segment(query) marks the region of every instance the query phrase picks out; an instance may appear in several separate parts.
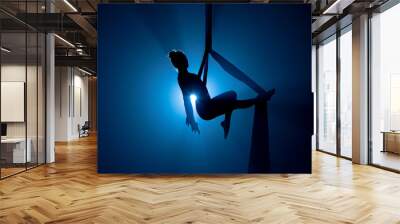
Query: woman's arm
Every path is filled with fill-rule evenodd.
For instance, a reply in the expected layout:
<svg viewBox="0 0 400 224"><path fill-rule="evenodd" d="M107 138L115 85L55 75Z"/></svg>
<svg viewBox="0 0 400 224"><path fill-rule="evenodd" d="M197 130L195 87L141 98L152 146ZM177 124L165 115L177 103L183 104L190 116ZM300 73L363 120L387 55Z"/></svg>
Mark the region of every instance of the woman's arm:
<svg viewBox="0 0 400 224"><path fill-rule="evenodd" d="M201 64L199 70L197 74L200 79L201 77L205 63L206 63L206 59L208 55L208 51L206 50L205 49L202 59Z"/></svg>
<svg viewBox="0 0 400 224"><path fill-rule="evenodd" d="M208 56L207 54L205 61L205 66L203 76L203 82L205 86L207 83L208 69Z"/></svg>
<svg viewBox="0 0 400 224"><path fill-rule="evenodd" d="M186 125L190 125L190 128L191 126L193 132L201 133L200 132L198 126L198 125L195 120L193 112L193 107L191 102L190 97L189 95L184 95L183 97L185 110L186 114Z"/></svg>
<svg viewBox="0 0 400 224"><path fill-rule="evenodd" d="M198 75L198 76L200 80L203 72L203 82L206 86L207 81L208 69L208 52L207 49L204 53L201 64L199 71L197 75ZM204 67L204 72L203 70Z"/></svg>

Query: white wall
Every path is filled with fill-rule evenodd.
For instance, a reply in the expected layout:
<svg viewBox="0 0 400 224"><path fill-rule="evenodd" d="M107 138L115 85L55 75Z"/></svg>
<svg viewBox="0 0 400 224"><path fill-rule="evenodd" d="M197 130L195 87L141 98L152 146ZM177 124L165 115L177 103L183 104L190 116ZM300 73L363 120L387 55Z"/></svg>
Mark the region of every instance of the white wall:
<svg viewBox="0 0 400 224"><path fill-rule="evenodd" d="M36 66L29 66L25 67L25 64L21 65L22 64L6 64L1 66L1 82L11 82L15 81L20 82L26 82L25 78L27 73L29 85L36 85L36 80L29 76L36 76ZM36 111L36 88L27 88L27 106L29 107L27 116L29 124L28 125L28 129L30 128L31 127L36 130L36 113L31 113L32 110ZM8 137L25 137L25 122L7 122L7 133ZM6 110L6 108L1 108L1 110ZM28 130L28 137L29 137L30 131ZM31 104L32 101L35 104ZM35 124L31 124L32 121Z"/></svg>
<svg viewBox="0 0 400 224"><path fill-rule="evenodd" d="M75 72L74 78L74 84L73 82L74 88L74 105L73 112L75 111L75 113L73 113L72 125L72 136L75 138L79 137L78 128L77 129L78 124L83 125L87 120L88 122L88 77L86 76L82 76L82 73L79 72L77 76ZM74 71L76 72L77 70Z"/></svg>
<svg viewBox="0 0 400 224"><path fill-rule="evenodd" d="M316 126L317 128L316 121L316 111L317 113L316 106L317 106L316 101L316 90L317 92L316 79L317 72L316 70L317 66L316 57L316 47L314 44L312 47L312 84L313 102L313 123L313 127L312 144L312 150L316 150Z"/></svg>
<svg viewBox="0 0 400 224"><path fill-rule="evenodd" d="M25 134L30 140L32 155L32 161L36 163L36 157L39 158L39 164L44 162L45 139L44 138L45 132L44 128L45 124L44 115L44 91L45 93L43 75L41 66L38 67L30 65L26 66L23 64L14 63L12 64L3 64L1 67L1 82L24 82L26 85L26 106L24 105L21 109L24 114L26 110L27 120L22 122L7 122L7 138L24 138ZM1 108L2 112L10 108ZM36 153L40 153L38 157ZM7 96L2 95L2 98Z"/></svg>
<svg viewBox="0 0 400 224"><path fill-rule="evenodd" d="M67 141L79 138L78 125L83 125L85 121L88 121L88 77L84 76L84 74L75 68L69 67L56 67L55 97L55 138L56 141Z"/></svg>
<svg viewBox="0 0 400 224"><path fill-rule="evenodd" d="M68 134L69 132L69 128L68 117L70 116L68 111L69 105L69 89L70 81L69 68L65 67L56 67L55 70L55 141L67 141L69 138Z"/></svg>
<svg viewBox="0 0 400 224"><path fill-rule="evenodd" d="M1 68L1 81L18 81L25 82L26 68L24 63L24 65L16 64L10 64L6 65L2 65ZM25 126L26 126L24 122L10 122L12 123L7 123L7 137L25 137ZM1 110L5 110L7 108L1 108ZM33 67L28 67L28 71L29 70Z"/></svg>

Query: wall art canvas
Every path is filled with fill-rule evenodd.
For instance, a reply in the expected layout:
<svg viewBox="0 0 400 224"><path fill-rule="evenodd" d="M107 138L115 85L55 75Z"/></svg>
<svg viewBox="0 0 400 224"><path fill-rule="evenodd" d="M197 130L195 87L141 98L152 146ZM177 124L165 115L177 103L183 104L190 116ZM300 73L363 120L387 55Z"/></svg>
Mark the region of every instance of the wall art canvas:
<svg viewBox="0 0 400 224"><path fill-rule="evenodd" d="M311 89L311 10L309 5L234 4L104 4L99 6L98 23L98 172L104 173L212 174L217 173L311 173L311 138L313 131L313 97Z"/></svg>

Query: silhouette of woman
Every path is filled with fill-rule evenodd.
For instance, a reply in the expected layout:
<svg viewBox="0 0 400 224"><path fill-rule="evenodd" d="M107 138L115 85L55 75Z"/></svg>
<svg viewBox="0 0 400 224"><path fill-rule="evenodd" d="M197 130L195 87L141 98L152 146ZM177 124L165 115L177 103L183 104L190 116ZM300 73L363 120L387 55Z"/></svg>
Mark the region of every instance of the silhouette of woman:
<svg viewBox="0 0 400 224"><path fill-rule="evenodd" d="M225 115L225 119L221 122L224 132L224 138L226 139L229 133L231 117L233 111L240 108L247 108L252 106L259 102L269 100L275 91L274 89L259 95L255 98L244 100L238 100L236 92L232 91L228 91L215 97L211 98L206 85L206 74L201 81L201 73L195 74L188 72L188 60L185 54L180 51L174 50L168 53L171 62L178 72L178 83L181 89L183 96L186 115L186 125L191 127L193 132L200 133L197 123L193 115L193 110L190 97L193 93L197 97L196 104L197 113L203 120L211 120L221 115ZM204 65L204 57L202 63Z"/></svg>

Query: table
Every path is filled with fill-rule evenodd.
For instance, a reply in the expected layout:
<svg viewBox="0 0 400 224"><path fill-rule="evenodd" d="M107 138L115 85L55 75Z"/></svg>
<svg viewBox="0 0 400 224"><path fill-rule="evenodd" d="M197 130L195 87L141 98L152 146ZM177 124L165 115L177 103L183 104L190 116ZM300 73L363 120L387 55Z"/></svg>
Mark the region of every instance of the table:
<svg viewBox="0 0 400 224"><path fill-rule="evenodd" d="M1 139L1 150L2 150L1 154L2 158L6 160L6 163L11 163L18 164L22 163L31 162L31 156L32 158L31 151L31 140L29 137L25 142L25 138L7 138L5 139ZM25 148L26 142L28 143L25 152Z"/></svg>
<svg viewBox="0 0 400 224"><path fill-rule="evenodd" d="M400 131L385 131L380 133L383 133L383 148L382 152L390 152L398 154L400 154Z"/></svg>

